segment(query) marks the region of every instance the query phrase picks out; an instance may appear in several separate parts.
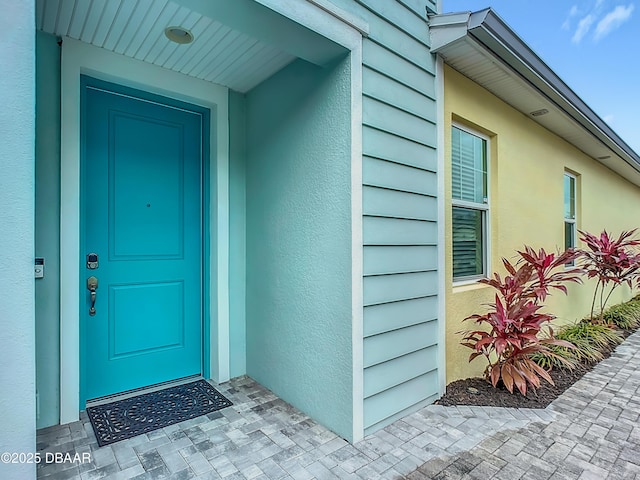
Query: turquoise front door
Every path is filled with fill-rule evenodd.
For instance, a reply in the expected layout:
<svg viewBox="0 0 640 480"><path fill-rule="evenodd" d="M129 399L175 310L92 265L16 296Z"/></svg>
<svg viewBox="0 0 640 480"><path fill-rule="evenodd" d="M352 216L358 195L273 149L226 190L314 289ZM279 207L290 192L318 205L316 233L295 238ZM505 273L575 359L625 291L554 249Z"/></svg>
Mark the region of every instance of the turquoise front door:
<svg viewBox="0 0 640 480"><path fill-rule="evenodd" d="M81 153L81 329L81 406L86 400L202 373L202 359L203 207L202 168L206 150L203 143L207 112L192 105L82 76ZM94 304L88 284L97 281Z"/></svg>

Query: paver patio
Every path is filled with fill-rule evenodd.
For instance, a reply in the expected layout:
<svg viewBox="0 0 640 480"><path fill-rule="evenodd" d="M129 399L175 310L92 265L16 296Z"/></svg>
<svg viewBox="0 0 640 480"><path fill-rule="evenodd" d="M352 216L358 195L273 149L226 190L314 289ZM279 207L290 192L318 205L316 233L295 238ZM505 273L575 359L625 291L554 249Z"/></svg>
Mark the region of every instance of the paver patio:
<svg viewBox="0 0 640 480"><path fill-rule="evenodd" d="M607 359L603 361L547 408L541 410L477 407L445 407L432 405L402 419L352 445L332 433L248 378L237 379L216 387L235 403L233 407L105 447L99 448L89 422L84 414L79 422L40 430L37 439L39 452L91 453L91 463L39 464L38 479L205 479L246 480L301 479L430 479L461 478L494 479L640 479L640 331L631 336Z"/></svg>

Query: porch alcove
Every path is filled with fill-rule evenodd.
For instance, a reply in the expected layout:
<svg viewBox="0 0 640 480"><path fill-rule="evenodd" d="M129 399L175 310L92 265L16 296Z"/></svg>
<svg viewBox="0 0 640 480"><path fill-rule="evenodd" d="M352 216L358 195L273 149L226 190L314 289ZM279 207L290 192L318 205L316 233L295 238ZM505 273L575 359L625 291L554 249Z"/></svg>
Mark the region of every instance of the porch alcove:
<svg viewBox="0 0 640 480"><path fill-rule="evenodd" d="M210 195L210 228L204 235L211 238L210 288L204 292L211 304L209 326L205 328L204 371L220 382L245 374L346 439L354 438L354 377L352 280L353 276L352 186L353 60L348 49L252 0L233 2L177 1L200 15L218 19L227 25L283 52L291 58L283 67L242 92L228 85L227 138L211 138L211 151L218 149L218 159L212 153ZM70 321L63 306L69 302L64 293L65 268L78 269L60 262L65 236L64 180L69 174L60 157L61 119L61 66L59 40L44 28L47 20L41 20L37 38L36 256L46 257L46 276L36 285L36 381L38 405L37 422L39 428L69 421L69 411L73 412L74 373L64 372L71 365L80 368L74 332L82 318ZM146 88L124 70L104 73L109 81ZM189 92L148 86L152 92L196 103ZM226 165L220 162L220 142L228 141ZM219 260L226 244L226 267ZM219 192L220 180L227 185L227 192ZM78 288L85 278L77 278ZM156 74L166 75L154 66Z"/></svg>
<svg viewBox="0 0 640 480"><path fill-rule="evenodd" d="M246 197L246 354L248 375L303 411L346 438L351 436L352 381L351 280L351 236L350 75L348 58L322 68L297 60L245 96Z"/></svg>

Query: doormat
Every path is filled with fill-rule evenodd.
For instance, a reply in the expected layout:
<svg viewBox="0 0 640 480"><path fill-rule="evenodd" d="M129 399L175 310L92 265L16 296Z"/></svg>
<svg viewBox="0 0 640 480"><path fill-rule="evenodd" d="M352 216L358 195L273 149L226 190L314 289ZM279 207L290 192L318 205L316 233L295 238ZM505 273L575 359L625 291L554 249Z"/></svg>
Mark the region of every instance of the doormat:
<svg viewBox="0 0 640 480"><path fill-rule="evenodd" d="M233 404L208 383L204 379L193 382L101 405L87 407L86 411L93 427L98 443L100 447L159 429L225 408Z"/></svg>

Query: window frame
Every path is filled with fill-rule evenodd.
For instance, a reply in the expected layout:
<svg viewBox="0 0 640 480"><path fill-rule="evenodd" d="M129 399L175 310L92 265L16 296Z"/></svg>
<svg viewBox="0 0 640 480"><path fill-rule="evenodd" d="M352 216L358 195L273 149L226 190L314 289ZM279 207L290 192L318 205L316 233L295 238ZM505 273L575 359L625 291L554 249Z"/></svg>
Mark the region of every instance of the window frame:
<svg viewBox="0 0 640 480"><path fill-rule="evenodd" d="M577 238L578 208L578 175L564 169L563 176L563 242L565 249L569 248L566 241L566 228L567 224L572 224L572 234L573 244L570 248L576 248L578 239ZM567 217L564 208L564 199L566 195L565 186L565 178L567 177L573 180L573 192L569 192L569 197L571 200L571 193L573 193L573 206L574 217L572 218ZM571 267L575 265L574 261L566 264L567 267Z"/></svg>
<svg viewBox="0 0 640 480"><path fill-rule="evenodd" d="M486 201L482 203L478 203L465 200L455 199L453 196L453 186L451 186L450 194L451 202L451 233L452 237L451 252L452 264L451 262L453 286L462 286L477 283L478 280L489 278L490 274L491 260L490 209L491 211L491 190L490 186L491 170L491 138L487 135L482 133L459 122L453 121L451 124L451 134L454 128L479 138L485 142L486 168ZM482 249L482 274L453 277L453 207L464 208L481 212L481 234L483 242ZM453 175L452 161L453 143L453 136L451 136L450 145L449 160L451 168L450 180L452 183Z"/></svg>

